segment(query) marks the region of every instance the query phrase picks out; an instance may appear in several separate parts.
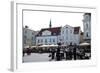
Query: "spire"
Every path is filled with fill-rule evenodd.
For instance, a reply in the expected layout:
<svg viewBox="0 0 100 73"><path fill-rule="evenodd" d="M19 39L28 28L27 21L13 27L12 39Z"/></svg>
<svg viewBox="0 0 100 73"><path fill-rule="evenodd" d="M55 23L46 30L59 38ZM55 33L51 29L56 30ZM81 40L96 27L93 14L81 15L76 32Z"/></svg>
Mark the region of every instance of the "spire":
<svg viewBox="0 0 100 73"><path fill-rule="evenodd" d="M52 27L51 20L50 18L49 28L51 28Z"/></svg>

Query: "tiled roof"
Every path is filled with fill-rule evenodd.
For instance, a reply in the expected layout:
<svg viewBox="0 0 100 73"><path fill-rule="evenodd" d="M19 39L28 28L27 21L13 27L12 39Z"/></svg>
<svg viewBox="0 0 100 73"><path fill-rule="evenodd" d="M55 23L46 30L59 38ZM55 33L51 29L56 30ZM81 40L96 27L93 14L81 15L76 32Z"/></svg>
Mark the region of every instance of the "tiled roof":
<svg viewBox="0 0 100 73"><path fill-rule="evenodd" d="M79 34L80 27L74 27L74 34Z"/></svg>
<svg viewBox="0 0 100 73"><path fill-rule="evenodd" d="M51 35L60 35L61 27L54 27L52 28L47 28L41 29L39 33L38 32L37 36L41 36L43 31L47 30L51 32Z"/></svg>

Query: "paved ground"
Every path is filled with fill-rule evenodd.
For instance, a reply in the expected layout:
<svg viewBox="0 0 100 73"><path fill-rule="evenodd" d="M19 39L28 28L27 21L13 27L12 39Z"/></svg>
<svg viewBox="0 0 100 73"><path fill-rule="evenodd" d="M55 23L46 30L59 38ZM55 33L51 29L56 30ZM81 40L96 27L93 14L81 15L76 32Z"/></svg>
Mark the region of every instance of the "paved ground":
<svg viewBox="0 0 100 73"><path fill-rule="evenodd" d="M43 54L39 53L31 53L31 55L25 55L23 58L23 62L42 62L45 61L43 62L48 61L52 58L48 57L50 55L47 53L41 53Z"/></svg>
<svg viewBox="0 0 100 73"><path fill-rule="evenodd" d="M31 55L26 55L25 53L25 56L23 58L23 62L41 62L52 61L57 61L55 59L51 60L51 57L49 57L49 53L31 53ZM63 62L65 59L62 59ZM74 58L71 59L74 60ZM77 58L77 60L78 60L78 59Z"/></svg>

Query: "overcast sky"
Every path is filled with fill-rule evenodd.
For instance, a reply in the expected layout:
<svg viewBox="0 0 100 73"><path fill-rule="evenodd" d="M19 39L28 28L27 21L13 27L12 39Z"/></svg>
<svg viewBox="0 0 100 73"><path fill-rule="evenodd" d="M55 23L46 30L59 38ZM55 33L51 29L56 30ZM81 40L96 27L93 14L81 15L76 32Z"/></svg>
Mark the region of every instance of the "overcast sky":
<svg viewBox="0 0 100 73"><path fill-rule="evenodd" d="M42 28L48 28L49 26L50 20L51 18L52 27L56 27L65 26L67 24L74 27L76 26L80 26L82 31L83 31L83 21L82 23L83 17L83 13L69 13L55 12L50 12L36 11L24 11L23 16L24 14L23 19L23 25L25 26L26 25L31 29L36 31L41 29Z"/></svg>

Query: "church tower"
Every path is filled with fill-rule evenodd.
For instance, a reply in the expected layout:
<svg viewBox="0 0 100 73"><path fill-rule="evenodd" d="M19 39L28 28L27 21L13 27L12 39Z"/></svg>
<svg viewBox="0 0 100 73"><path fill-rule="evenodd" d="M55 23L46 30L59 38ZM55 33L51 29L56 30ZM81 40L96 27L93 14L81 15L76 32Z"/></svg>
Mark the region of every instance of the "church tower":
<svg viewBox="0 0 100 73"><path fill-rule="evenodd" d="M86 42L90 42L91 38L91 13L85 13L83 16L83 22L84 34L84 39Z"/></svg>
<svg viewBox="0 0 100 73"><path fill-rule="evenodd" d="M53 27L52 26L51 20L50 18L49 28Z"/></svg>

